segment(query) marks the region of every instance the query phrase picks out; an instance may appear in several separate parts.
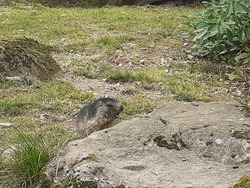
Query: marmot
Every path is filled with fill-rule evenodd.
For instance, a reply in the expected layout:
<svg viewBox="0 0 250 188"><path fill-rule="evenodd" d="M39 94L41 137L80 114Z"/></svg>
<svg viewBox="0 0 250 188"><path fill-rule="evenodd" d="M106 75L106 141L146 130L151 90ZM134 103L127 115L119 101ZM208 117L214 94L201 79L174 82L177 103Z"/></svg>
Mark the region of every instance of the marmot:
<svg viewBox="0 0 250 188"><path fill-rule="evenodd" d="M118 117L118 116L123 110L123 105L119 104L117 100L110 98L100 98L98 99L92 103L85 105L80 111L77 116L76 123L77 131L78 131L82 134L87 136L93 132L107 128L114 126Z"/></svg>

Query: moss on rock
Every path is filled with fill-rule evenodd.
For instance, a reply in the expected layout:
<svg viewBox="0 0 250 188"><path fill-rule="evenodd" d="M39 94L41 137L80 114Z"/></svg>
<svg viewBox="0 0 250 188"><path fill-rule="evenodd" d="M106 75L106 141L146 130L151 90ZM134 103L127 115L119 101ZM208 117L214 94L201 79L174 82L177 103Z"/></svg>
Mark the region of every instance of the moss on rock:
<svg viewBox="0 0 250 188"><path fill-rule="evenodd" d="M241 178L239 183L233 186L235 187L232 188L249 188L250 186L250 175L245 175L247 176L244 176Z"/></svg>
<svg viewBox="0 0 250 188"><path fill-rule="evenodd" d="M240 139L245 139L249 140L250 138L250 130L243 130L241 131L234 131L232 134L233 137Z"/></svg>
<svg viewBox="0 0 250 188"><path fill-rule="evenodd" d="M28 38L19 38L21 39L16 39L0 40L0 75L9 76L21 76L28 75L33 77L41 81L52 80L61 70L60 66L56 62L49 53L49 50L47 46L43 45L32 39Z"/></svg>

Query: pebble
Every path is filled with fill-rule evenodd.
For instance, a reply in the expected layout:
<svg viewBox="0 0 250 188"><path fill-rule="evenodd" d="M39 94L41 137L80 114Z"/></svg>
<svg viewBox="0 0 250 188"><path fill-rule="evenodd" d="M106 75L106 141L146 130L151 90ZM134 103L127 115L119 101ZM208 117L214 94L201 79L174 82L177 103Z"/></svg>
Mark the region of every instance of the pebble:
<svg viewBox="0 0 250 188"><path fill-rule="evenodd" d="M219 145L222 144L222 140L221 139L217 139L216 138L215 143Z"/></svg>
<svg viewBox="0 0 250 188"><path fill-rule="evenodd" d="M1 126L8 128L12 127L14 125L11 123L0 123L0 127Z"/></svg>
<svg viewBox="0 0 250 188"><path fill-rule="evenodd" d="M22 81L22 78L19 76L15 76L13 77L6 77L6 79L13 81Z"/></svg>

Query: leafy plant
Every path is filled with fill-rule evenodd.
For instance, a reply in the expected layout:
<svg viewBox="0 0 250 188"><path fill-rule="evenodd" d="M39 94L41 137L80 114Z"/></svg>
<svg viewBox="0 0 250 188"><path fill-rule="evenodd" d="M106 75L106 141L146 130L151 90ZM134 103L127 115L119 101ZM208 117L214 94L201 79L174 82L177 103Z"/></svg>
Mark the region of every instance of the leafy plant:
<svg viewBox="0 0 250 188"><path fill-rule="evenodd" d="M231 65L240 67L242 71L247 72L247 67L249 66L250 52L250 0L222 0L220 1L204 2L207 7L207 9L203 12L194 18L188 18L187 23L192 26L195 30L195 38L194 36L195 45L192 47L196 50L196 54L202 57L207 57L212 58L216 60L229 62L227 63Z"/></svg>

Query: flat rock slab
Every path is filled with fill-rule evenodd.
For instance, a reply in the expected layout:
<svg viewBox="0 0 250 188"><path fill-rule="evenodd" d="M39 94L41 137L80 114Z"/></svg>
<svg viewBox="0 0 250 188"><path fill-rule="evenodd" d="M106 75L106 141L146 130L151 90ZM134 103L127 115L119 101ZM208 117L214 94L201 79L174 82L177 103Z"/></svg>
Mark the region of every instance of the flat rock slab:
<svg viewBox="0 0 250 188"><path fill-rule="evenodd" d="M56 157L48 166L47 173L51 184L66 185L69 187L73 185L92 187L118 187L122 185L133 188L175 188L225 188L232 187L239 179L242 176L250 173L250 142L248 137L243 134L248 133L250 120L244 116L239 106L231 102L198 103L170 102L164 106L156 109L149 115L145 117L124 121L111 128L93 133L86 138L71 142L63 153ZM242 133L242 137L236 136L235 131Z"/></svg>

